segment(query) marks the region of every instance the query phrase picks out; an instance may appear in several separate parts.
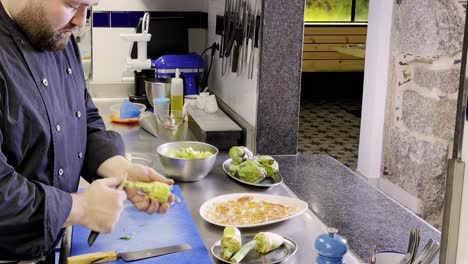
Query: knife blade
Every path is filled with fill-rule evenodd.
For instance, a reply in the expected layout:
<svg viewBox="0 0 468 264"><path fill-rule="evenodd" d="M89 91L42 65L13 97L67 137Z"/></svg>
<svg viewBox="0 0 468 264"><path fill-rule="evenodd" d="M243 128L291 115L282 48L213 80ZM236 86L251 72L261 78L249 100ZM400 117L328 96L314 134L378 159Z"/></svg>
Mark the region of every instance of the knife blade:
<svg viewBox="0 0 468 264"><path fill-rule="evenodd" d="M119 253L115 251L98 252L80 255L69 257L67 259L67 264L80 264L101 263L115 261L120 258L127 262L160 256L174 253L193 249L189 244L181 244L183 245L178 245L166 247L151 249L144 250Z"/></svg>
<svg viewBox="0 0 468 264"><path fill-rule="evenodd" d="M99 235L100 233L95 231L91 231L89 236L88 237L88 244L90 247L92 246ZM118 185L116 189L118 190L122 190L124 186L124 182L127 178L127 176L125 176L122 180L120 184Z"/></svg>

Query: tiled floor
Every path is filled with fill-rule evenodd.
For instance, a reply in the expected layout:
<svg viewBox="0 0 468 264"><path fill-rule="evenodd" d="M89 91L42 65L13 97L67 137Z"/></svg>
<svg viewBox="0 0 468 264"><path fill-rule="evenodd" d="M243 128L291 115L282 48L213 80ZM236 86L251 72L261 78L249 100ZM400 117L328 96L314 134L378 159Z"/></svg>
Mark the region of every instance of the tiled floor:
<svg viewBox="0 0 468 264"><path fill-rule="evenodd" d="M320 154L327 154L333 157L345 165L354 170L356 169L358 152L360 121L361 100L356 99L305 99L301 101L299 132L298 149L299 153Z"/></svg>

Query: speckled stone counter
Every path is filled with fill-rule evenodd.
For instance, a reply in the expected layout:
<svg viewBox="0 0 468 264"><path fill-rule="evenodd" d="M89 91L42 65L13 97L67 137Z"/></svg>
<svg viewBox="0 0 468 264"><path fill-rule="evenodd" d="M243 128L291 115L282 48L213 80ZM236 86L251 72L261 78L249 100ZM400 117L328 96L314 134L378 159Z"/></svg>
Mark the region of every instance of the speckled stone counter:
<svg viewBox="0 0 468 264"><path fill-rule="evenodd" d="M353 251L363 259L367 260L374 245L379 249L406 251L411 228L420 228L421 234L420 251L429 239L440 240L440 232L411 212L371 185L361 177L331 157L323 155L299 155L297 156L275 156L280 165L280 170L286 184L296 195L309 204L309 208L328 226L337 228L342 236L347 238L349 244Z"/></svg>

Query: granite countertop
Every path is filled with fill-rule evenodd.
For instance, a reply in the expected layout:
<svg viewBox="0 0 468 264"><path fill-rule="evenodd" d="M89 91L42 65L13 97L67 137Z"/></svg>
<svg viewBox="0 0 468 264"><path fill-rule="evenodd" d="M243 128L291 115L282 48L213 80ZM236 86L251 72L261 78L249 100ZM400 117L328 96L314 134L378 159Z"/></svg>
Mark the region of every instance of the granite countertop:
<svg viewBox="0 0 468 264"><path fill-rule="evenodd" d="M280 165L280 171L288 187L300 198L308 203L311 210L329 227L337 228L340 234L346 238L352 250L364 260L368 259L373 246L377 245L377 250L394 250L406 252L411 228L417 228L421 229L420 251L430 238L440 242L440 232L403 206L370 184L364 179L336 160L329 156L323 155L298 155L296 156L274 156Z"/></svg>

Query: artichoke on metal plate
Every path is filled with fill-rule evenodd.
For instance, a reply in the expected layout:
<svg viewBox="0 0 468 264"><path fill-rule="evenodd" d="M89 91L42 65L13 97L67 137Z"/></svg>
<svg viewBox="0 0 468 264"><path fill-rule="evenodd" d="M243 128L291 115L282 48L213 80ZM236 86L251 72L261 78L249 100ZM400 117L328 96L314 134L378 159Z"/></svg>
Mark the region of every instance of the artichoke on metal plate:
<svg viewBox="0 0 468 264"><path fill-rule="evenodd" d="M270 177L274 175L279 169L279 165L276 160L275 160L270 156L264 155L260 155L256 157L257 161L263 166L266 171L267 175L267 177Z"/></svg>
<svg viewBox="0 0 468 264"><path fill-rule="evenodd" d="M267 173L266 171L260 163L255 160L246 160L239 165L240 167L238 174L241 179L245 181L253 183L257 183L264 179L266 177Z"/></svg>

